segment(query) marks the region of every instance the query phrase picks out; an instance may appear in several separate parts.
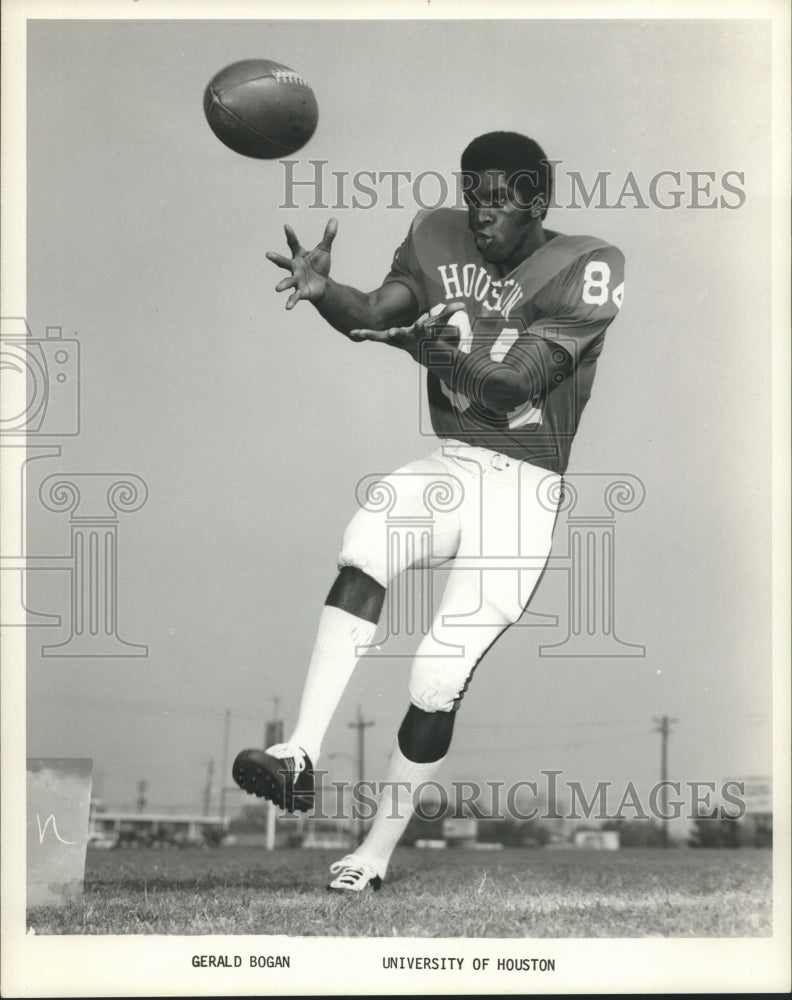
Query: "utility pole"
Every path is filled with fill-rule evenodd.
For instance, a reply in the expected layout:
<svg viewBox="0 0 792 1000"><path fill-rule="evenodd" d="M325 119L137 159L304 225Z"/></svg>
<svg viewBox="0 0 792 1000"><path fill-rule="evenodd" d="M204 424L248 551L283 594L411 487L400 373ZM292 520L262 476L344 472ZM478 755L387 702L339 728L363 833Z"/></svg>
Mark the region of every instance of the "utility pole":
<svg viewBox="0 0 792 1000"><path fill-rule="evenodd" d="M283 722L278 716L280 697L272 697L273 711L271 720L265 723L264 734L264 750L275 744L282 743L284 738Z"/></svg>
<svg viewBox="0 0 792 1000"><path fill-rule="evenodd" d="M375 724L372 720L364 721L361 706L357 705L357 718L355 722L349 722L347 727L357 729L357 746L358 780L359 785L364 780L365 770L365 729ZM359 839L362 839L363 833L363 821L362 817L358 817L358 833Z"/></svg>
<svg viewBox="0 0 792 1000"><path fill-rule="evenodd" d="M265 724L264 739L264 749L284 741L284 729L283 722L279 717L279 704L280 700L277 696L272 698L273 706L273 711L271 720ZM274 849L275 845L276 824L278 808L273 802L269 802L267 806L266 819L266 848L269 852Z"/></svg>
<svg viewBox="0 0 792 1000"><path fill-rule="evenodd" d="M654 717L653 721L659 724L655 730L661 734L661 775L663 808L662 831L662 844L663 848L668 848L667 790L668 770L667 752L668 738L670 734L670 725L679 721L664 715L660 718Z"/></svg>
<svg viewBox="0 0 792 1000"><path fill-rule="evenodd" d="M230 724L231 714L230 709L226 709L224 716L224 728L223 745L222 768L222 775L220 783L220 818L222 823L225 817L225 801L226 783L228 770L228 766L230 734Z"/></svg>
<svg viewBox="0 0 792 1000"><path fill-rule="evenodd" d="M209 817L211 805L211 798L215 764L211 758L208 762L206 784L205 783L203 802L203 815Z"/></svg>
<svg viewBox="0 0 792 1000"><path fill-rule="evenodd" d="M147 802L146 796L147 786L147 782L144 780L139 780L137 784L138 789L137 806L138 813L143 813Z"/></svg>

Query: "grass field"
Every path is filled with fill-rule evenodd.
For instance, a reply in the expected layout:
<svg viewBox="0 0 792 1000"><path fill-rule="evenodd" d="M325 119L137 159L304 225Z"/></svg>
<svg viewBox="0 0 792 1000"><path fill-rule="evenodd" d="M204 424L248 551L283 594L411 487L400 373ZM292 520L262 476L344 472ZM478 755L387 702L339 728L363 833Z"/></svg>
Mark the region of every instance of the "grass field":
<svg viewBox="0 0 792 1000"><path fill-rule="evenodd" d="M771 853L767 850L626 849L618 852L574 850L510 849L496 851L398 849L383 890L350 897L325 891L329 865L339 851L221 848L210 850L88 849L84 898L64 909L40 908L28 912L28 925L38 934L263 934L428 937L541 937L762 936L771 934Z"/></svg>

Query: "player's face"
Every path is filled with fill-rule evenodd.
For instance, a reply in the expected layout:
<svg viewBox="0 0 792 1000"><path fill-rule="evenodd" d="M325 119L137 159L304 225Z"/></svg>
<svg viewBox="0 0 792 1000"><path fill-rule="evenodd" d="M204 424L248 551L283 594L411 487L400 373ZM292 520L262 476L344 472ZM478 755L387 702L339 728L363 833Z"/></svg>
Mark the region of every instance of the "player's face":
<svg viewBox="0 0 792 1000"><path fill-rule="evenodd" d="M487 171L476 175L478 183L467 192L465 196L468 207L468 224L474 236L477 248L487 262L503 265L508 269L515 267L535 249L537 229L541 230L541 221L532 215L530 210L509 187L506 176L501 172Z"/></svg>

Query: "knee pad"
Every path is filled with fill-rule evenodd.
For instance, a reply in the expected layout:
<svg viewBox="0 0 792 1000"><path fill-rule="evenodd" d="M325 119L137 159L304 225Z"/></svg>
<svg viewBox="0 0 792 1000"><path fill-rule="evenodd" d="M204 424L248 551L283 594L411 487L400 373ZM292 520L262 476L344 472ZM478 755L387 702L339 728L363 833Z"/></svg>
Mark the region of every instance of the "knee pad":
<svg viewBox="0 0 792 1000"><path fill-rule="evenodd" d="M443 608L435 620L431 634L424 637L414 660L409 682L410 703L427 712L452 712L457 710L479 663L498 639L512 623L499 608L485 602L466 623L464 617L456 620L455 624L444 624ZM448 647L457 646L456 656ZM522 608L512 610L522 612Z"/></svg>
<svg viewBox="0 0 792 1000"><path fill-rule="evenodd" d="M365 511L358 511L350 522L345 532L338 560L338 570L348 567L359 569L385 588L388 583L388 573L386 547L387 532L382 522Z"/></svg>
<svg viewBox="0 0 792 1000"><path fill-rule="evenodd" d="M348 524L339 558L339 567L355 567L366 573L383 586L404 570L418 565L428 565L434 556L445 562L455 553L458 542L458 510L463 494L461 482L441 463L433 458L409 464L386 477L367 477L358 484L357 495L360 508Z"/></svg>
<svg viewBox="0 0 792 1000"><path fill-rule="evenodd" d="M457 709L474 664L469 662L466 658L455 658L417 657L411 672L408 690L411 704L424 712L433 713L450 713Z"/></svg>
<svg viewBox="0 0 792 1000"><path fill-rule="evenodd" d="M363 571L355 567L346 566L341 568L324 603L342 610L376 625L379 620L385 596L385 588Z"/></svg>
<svg viewBox="0 0 792 1000"><path fill-rule="evenodd" d="M416 763L434 763L445 757L450 746L455 718L455 713L427 712L411 705L406 714L398 732L398 740L399 748L406 759Z"/></svg>

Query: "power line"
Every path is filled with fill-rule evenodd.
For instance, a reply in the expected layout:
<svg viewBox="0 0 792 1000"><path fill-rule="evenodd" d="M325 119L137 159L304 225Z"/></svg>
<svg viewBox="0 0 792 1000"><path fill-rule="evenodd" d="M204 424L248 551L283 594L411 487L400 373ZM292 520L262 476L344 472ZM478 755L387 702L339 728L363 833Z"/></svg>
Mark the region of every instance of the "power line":
<svg viewBox="0 0 792 1000"><path fill-rule="evenodd" d="M464 721L464 729L484 729L501 731L507 729L518 729L522 731L573 729L612 729L616 728L627 729L646 733L646 725L638 725L633 722L596 722L589 720L579 722L563 723L548 722L544 723L527 722L524 720L512 723L499 721L475 722Z"/></svg>

